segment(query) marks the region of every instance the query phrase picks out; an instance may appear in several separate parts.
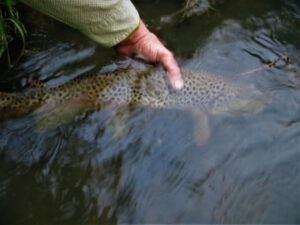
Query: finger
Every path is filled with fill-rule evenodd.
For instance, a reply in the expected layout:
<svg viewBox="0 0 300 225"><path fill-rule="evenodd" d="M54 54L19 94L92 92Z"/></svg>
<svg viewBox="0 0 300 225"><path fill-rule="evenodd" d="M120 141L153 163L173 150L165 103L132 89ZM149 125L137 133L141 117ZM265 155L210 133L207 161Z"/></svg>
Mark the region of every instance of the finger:
<svg viewBox="0 0 300 225"><path fill-rule="evenodd" d="M183 88L183 81L181 75L180 70L174 57L173 58L173 54L167 50L166 49L167 53L161 53L161 55L158 55L158 60L163 66L166 69L169 80L171 85L175 90L179 90Z"/></svg>

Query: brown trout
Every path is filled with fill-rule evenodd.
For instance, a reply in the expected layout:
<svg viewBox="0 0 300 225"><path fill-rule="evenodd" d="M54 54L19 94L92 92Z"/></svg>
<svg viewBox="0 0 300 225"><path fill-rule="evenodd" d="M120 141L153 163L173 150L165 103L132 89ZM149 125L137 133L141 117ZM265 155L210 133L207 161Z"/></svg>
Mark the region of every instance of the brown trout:
<svg viewBox="0 0 300 225"><path fill-rule="evenodd" d="M160 68L148 68L141 70L130 68L117 70L101 74L83 76L61 85L54 87L45 87L38 85L30 90L20 93L6 93L0 92L0 114L2 119L15 117L34 112L38 113L52 111L59 117L64 115L75 116L83 112L86 112L110 105L117 106L127 106L125 105L160 108L188 109L195 112L228 113L233 113L255 111L262 107L263 103L257 92L238 85L228 81L218 76L201 71L190 71L182 68L182 74L184 82L183 90L177 91L172 90L168 84L165 72Z"/></svg>

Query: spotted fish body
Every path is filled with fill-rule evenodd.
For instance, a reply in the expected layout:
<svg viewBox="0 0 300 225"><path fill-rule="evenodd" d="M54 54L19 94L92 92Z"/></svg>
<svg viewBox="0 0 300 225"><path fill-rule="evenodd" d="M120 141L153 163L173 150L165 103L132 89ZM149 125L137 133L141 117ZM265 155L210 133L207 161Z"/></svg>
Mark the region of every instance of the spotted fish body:
<svg viewBox="0 0 300 225"><path fill-rule="evenodd" d="M23 93L17 93L13 94L0 92L0 112L2 118L7 118L14 117L29 113L33 111L37 111L41 108L47 109L59 109L62 114L65 111L73 111L74 114L92 110L103 107L111 104L115 106L134 105L146 107L157 108L198 109L213 112L221 112L242 111L252 105L257 109L257 100L250 96L248 91L215 75L199 71L182 70L182 74L184 82L184 88L178 92L171 89L166 80L166 73L161 69L148 68L143 70L128 69L128 68L102 74L90 75L75 79L62 85L54 87L35 87L30 91Z"/></svg>

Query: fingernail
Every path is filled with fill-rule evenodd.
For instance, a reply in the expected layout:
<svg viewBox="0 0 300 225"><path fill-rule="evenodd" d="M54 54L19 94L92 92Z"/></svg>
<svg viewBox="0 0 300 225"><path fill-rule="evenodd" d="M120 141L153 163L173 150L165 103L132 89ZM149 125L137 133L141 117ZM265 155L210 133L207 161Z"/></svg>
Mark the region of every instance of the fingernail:
<svg viewBox="0 0 300 225"><path fill-rule="evenodd" d="M184 85L182 80L176 80L174 83L174 88L177 90L179 90L183 88L183 84Z"/></svg>

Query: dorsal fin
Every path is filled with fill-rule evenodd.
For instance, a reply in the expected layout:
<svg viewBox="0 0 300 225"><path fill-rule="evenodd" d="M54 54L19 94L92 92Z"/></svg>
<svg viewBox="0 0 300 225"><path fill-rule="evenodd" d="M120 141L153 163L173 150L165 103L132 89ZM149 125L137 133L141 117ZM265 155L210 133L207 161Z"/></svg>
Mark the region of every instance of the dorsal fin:
<svg viewBox="0 0 300 225"><path fill-rule="evenodd" d="M34 89L39 89L39 90L44 88L47 86L40 80L33 79L35 80L31 80L29 83L29 88Z"/></svg>

